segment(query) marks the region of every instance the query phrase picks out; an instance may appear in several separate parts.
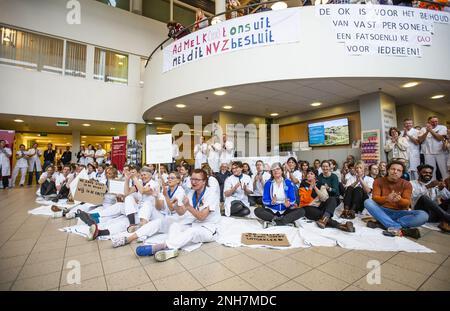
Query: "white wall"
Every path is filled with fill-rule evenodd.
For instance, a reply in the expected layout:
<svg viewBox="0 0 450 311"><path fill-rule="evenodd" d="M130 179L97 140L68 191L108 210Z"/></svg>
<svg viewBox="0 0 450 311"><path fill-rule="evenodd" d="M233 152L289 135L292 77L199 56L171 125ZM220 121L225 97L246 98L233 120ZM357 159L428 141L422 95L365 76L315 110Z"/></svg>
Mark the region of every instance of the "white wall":
<svg viewBox="0 0 450 311"><path fill-rule="evenodd" d="M68 38L78 41L98 46L122 51L147 57L153 49L167 37L167 32L164 23L106 5L94 0L78 0L81 5L81 25L71 25L66 22L66 17L70 10L66 8L67 0L0 0L0 22L6 24L64 38Z"/></svg>
<svg viewBox="0 0 450 311"><path fill-rule="evenodd" d="M346 77L371 77L435 79L450 80L450 61L439 62L438 59L447 59L450 54L450 26L443 24L434 24L433 46L422 48L423 54L421 58L412 57L352 56L347 55L343 44L337 42L331 26L322 19L315 16L315 6L298 8L300 12L301 41L296 43L253 48L211 57L188 64L163 74L163 53L160 51L156 53L146 70L143 113L150 108L165 101L196 92L243 84L294 79Z"/></svg>

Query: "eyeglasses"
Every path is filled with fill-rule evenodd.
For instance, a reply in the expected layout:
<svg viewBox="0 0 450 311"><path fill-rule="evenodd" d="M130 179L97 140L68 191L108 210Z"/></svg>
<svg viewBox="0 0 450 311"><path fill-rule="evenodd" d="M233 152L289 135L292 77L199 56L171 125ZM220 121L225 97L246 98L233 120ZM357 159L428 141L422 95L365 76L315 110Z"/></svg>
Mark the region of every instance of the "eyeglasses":
<svg viewBox="0 0 450 311"><path fill-rule="evenodd" d="M202 179L197 179L192 178L190 179L192 182L196 182L205 181Z"/></svg>

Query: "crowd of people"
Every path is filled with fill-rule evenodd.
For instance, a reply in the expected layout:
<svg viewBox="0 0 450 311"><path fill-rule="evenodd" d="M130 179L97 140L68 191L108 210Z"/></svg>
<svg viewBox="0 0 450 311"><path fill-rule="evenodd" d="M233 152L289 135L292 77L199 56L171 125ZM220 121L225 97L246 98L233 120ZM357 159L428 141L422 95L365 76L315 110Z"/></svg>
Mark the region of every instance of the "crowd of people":
<svg viewBox="0 0 450 311"><path fill-rule="evenodd" d="M305 218L315 222L318 228L332 228L352 234L356 230L352 220L365 214L368 228L381 228L386 236L407 236L417 239L421 237L418 228L427 222L437 222L443 232L450 232L450 184L448 154L449 141L446 127L439 125L437 117L432 116L425 127L416 129L410 119L405 119L403 131L392 128L384 149L388 152L388 161L368 165L349 154L340 169L334 159L321 160L317 159L311 163L291 157L284 163L265 163L261 160L256 161L255 166L234 159L234 143L224 135L221 143L207 144L202 136L194 148L194 162L192 166L184 160L172 164L170 171L166 165L157 166L150 164L141 168L126 164L120 173L115 165L105 160L105 153L101 146L95 151L89 146L78 154L78 163L65 163L57 166L53 165L54 153L50 144L44 154L43 174L36 177L40 186L37 195L56 202L63 198L72 201L70 187L79 178L95 180L109 187L111 181L123 181L123 194L106 193L102 206L86 207L80 205L72 209L61 209L54 205L54 211L69 219L78 217L89 226L88 240L94 240L100 236L111 236L113 247L119 247L135 240L144 240L158 233L168 233L167 240L162 244L138 246L137 253L141 256L155 255L156 260L163 261L177 256L179 249L192 242L209 242L215 240L220 216L247 217L252 214L261 220L263 228L274 226L295 226L298 219ZM21 185L27 169L30 175L40 170L40 152L35 144L29 151L21 144L16 154L16 169L22 170ZM0 148L2 176L9 175L7 165L12 152L1 139ZM342 206L342 212L334 218L337 206ZM178 154L178 148L174 142L173 152ZM441 171L437 178L436 169Z"/></svg>
<svg viewBox="0 0 450 311"><path fill-rule="evenodd" d="M450 11L450 7L447 0L422 1L416 0L306 0L298 2L300 6L322 5L329 4L364 4L387 5L391 5L404 6L418 8L441 11ZM184 26L180 23L175 21L170 21L166 24L169 31L168 37L175 39L179 39L190 33L207 27L211 24L214 24L217 20L208 18L203 10L199 8L196 11L195 20L192 29ZM250 14L273 10L268 6L265 0L261 0L258 6L242 7L239 0L226 0L226 19L231 19Z"/></svg>

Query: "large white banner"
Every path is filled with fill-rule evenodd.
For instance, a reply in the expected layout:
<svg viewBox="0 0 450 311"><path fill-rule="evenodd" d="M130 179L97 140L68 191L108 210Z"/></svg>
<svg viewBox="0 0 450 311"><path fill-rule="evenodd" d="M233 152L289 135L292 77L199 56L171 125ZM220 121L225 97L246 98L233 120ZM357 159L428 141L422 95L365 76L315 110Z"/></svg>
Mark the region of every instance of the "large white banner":
<svg viewBox="0 0 450 311"><path fill-rule="evenodd" d="M420 9L399 6L377 5L366 4L362 5L352 4L344 4L342 5L322 5L316 6L316 16L326 19L332 28L337 42L345 43L345 51L350 55L379 55L409 57L422 57L422 46L431 46L434 32L434 23L449 25L450 16L448 12Z"/></svg>
<svg viewBox="0 0 450 311"><path fill-rule="evenodd" d="M172 134L165 134L163 135L147 135L146 140L146 164L153 164L172 163Z"/></svg>
<svg viewBox="0 0 450 311"><path fill-rule="evenodd" d="M300 41L300 12L298 8L293 8L277 11L269 11L261 13L249 15L213 25L190 34L175 41L164 49L163 73L188 63L209 57L234 51L262 46L296 42Z"/></svg>

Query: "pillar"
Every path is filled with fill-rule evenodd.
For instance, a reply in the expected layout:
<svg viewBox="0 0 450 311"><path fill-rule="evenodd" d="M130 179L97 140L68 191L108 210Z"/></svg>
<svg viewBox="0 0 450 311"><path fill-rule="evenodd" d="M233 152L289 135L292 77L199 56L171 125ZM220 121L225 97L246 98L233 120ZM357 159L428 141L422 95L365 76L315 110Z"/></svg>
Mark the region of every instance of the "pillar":
<svg viewBox="0 0 450 311"><path fill-rule="evenodd" d="M127 124L127 140L135 140L136 138L136 124L129 123L131 124Z"/></svg>
<svg viewBox="0 0 450 311"><path fill-rule="evenodd" d="M142 0L131 0L130 3L130 8L131 12L136 13L134 14L142 15L143 9L143 4Z"/></svg>
<svg viewBox="0 0 450 311"><path fill-rule="evenodd" d="M215 3L215 14L218 14L226 11L226 0L216 0ZM218 17L217 18L223 21L226 19L225 15L222 15Z"/></svg>

